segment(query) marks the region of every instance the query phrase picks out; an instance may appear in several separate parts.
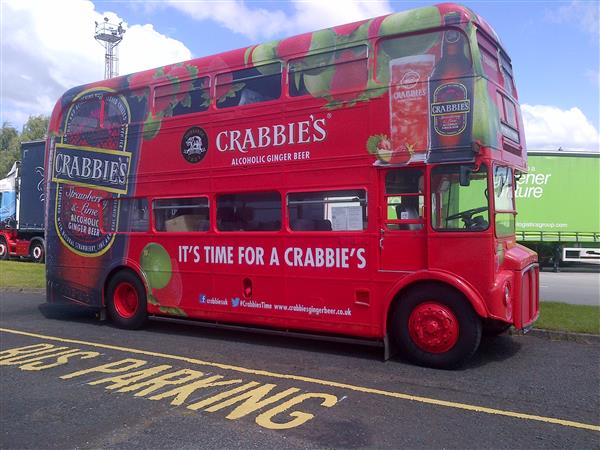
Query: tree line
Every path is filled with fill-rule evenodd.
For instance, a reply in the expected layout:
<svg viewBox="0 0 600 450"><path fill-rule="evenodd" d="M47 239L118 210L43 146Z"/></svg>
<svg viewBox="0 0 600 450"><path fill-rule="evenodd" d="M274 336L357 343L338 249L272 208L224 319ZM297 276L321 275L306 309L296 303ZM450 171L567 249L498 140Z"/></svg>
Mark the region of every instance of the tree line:
<svg viewBox="0 0 600 450"><path fill-rule="evenodd" d="M49 120L49 116L40 115L36 116L30 116L20 132L8 122L3 122L0 134L0 179L5 177L8 172L11 168L14 162L20 159L20 146L22 142L45 139L47 134Z"/></svg>

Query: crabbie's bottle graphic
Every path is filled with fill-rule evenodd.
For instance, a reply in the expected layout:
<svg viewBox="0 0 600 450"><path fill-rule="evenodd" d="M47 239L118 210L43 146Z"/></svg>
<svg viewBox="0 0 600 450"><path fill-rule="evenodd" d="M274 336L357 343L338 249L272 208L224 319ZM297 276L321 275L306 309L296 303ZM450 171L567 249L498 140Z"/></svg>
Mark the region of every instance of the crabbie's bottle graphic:
<svg viewBox="0 0 600 450"><path fill-rule="evenodd" d="M452 28L444 30L441 52L441 56L430 77L429 87L430 103L430 149L428 161L433 162L472 159L472 117L473 75L472 64L468 57L468 47L466 39L461 31ZM460 13L447 13L443 19L446 26L457 25L460 21Z"/></svg>
<svg viewBox="0 0 600 450"><path fill-rule="evenodd" d="M120 213L119 197L131 194L131 183L137 164L140 133L131 112L145 108L145 99L140 102L140 97L126 97L106 88L96 88L82 92L74 99L63 117L61 135L55 141L51 162L51 181L55 190L52 207L48 210L55 227L47 238L54 241L48 247L60 250L54 255L48 255L53 261L49 264L48 283L52 283L52 290L60 298L95 306L101 305L100 276L110 261L120 260L126 256L127 237L114 231L127 228L128 217Z"/></svg>

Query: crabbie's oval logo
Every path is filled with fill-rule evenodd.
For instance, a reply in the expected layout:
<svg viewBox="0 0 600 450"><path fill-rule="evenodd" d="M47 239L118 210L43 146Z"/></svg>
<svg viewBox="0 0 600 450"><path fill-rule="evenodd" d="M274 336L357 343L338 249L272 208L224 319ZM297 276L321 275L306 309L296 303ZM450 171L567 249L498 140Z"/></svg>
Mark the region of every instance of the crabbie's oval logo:
<svg viewBox="0 0 600 450"><path fill-rule="evenodd" d="M409 89L414 87L420 80L420 76L418 72L412 70L408 70L403 76L400 82L401 86L406 89Z"/></svg>
<svg viewBox="0 0 600 450"><path fill-rule="evenodd" d="M187 162L195 164L203 160L208 150L208 138L206 133L201 127L192 127L187 130L183 136L181 143L181 154Z"/></svg>

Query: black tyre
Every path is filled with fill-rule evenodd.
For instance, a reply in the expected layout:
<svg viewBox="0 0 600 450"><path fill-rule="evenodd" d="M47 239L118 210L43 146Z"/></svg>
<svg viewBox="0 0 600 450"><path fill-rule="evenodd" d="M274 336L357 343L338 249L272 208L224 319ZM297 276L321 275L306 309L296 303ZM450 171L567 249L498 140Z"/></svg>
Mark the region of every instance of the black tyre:
<svg viewBox="0 0 600 450"><path fill-rule="evenodd" d="M410 360L420 365L438 368L453 368L462 364L474 354L480 344L482 331L481 321L468 302L461 294L449 288L438 285L429 285L413 289L398 300L393 309L389 326L389 331L395 342Z"/></svg>
<svg viewBox="0 0 600 450"><path fill-rule="evenodd" d="M7 260L9 257L9 252L8 245L4 237L0 237L0 260Z"/></svg>
<svg viewBox="0 0 600 450"><path fill-rule="evenodd" d="M497 321L490 321L488 322L484 322L482 331L484 336L489 337L493 337L498 336L508 331L511 325L503 322Z"/></svg>
<svg viewBox="0 0 600 450"><path fill-rule="evenodd" d="M137 275L130 271L125 270L116 273L109 281L106 291L106 303L109 314L113 321L118 327L128 329L139 329L144 325L147 319L147 298L144 286Z"/></svg>
<svg viewBox="0 0 600 450"><path fill-rule="evenodd" d="M35 241L31 243L29 251L29 256L31 260L36 263L40 263L44 262L45 258L45 249L43 243L40 241Z"/></svg>

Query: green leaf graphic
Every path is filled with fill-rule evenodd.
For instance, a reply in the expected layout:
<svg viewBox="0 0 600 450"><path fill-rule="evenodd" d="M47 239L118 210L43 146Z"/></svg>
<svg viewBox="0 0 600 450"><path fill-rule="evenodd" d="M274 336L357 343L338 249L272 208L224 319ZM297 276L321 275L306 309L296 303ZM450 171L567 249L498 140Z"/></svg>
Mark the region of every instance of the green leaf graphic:
<svg viewBox="0 0 600 450"><path fill-rule="evenodd" d="M151 112L149 112L147 117L144 123L144 127L143 136L144 140L151 140L155 138L159 131L161 126L161 119L160 121L161 115L157 116L157 118L153 118Z"/></svg>

